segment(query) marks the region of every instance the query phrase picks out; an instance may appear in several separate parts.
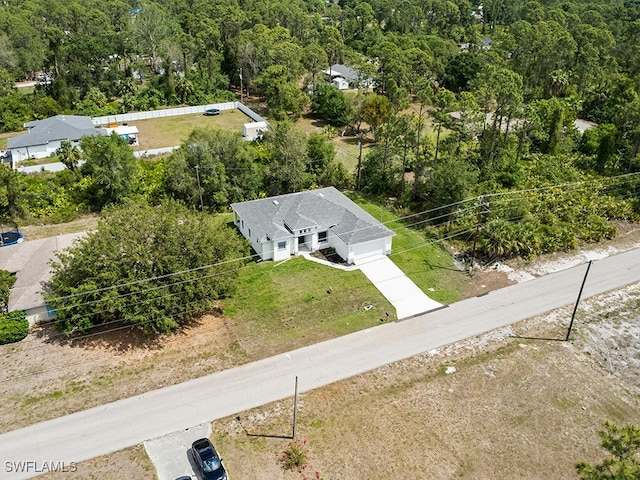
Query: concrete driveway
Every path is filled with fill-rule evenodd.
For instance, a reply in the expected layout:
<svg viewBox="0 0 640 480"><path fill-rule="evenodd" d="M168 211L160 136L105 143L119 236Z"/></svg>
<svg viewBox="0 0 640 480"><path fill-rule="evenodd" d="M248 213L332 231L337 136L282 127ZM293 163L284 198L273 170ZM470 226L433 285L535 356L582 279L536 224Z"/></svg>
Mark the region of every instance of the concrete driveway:
<svg viewBox="0 0 640 480"><path fill-rule="evenodd" d="M443 305L430 298L419 288L386 256L381 256L372 259L368 259L361 264L357 266L396 309L397 317L400 320L436 309Z"/></svg>
<svg viewBox="0 0 640 480"><path fill-rule="evenodd" d="M196 473L197 468L189 451L193 442L198 439L203 438L209 438L211 431L211 424L208 422L149 440L145 441L144 445L149 457L155 465L157 474L158 480L174 480L182 476L187 475L194 479L200 478Z"/></svg>

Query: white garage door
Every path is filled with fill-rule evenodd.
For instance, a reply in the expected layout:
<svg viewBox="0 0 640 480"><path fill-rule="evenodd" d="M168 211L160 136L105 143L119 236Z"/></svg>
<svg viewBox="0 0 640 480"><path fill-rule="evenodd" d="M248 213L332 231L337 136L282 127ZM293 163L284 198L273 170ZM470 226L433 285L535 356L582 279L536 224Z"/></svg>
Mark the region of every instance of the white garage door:
<svg viewBox="0 0 640 480"><path fill-rule="evenodd" d="M383 255L385 253L385 249L386 239L382 238L383 239L374 240L354 245L352 247L354 263L357 264L377 256Z"/></svg>

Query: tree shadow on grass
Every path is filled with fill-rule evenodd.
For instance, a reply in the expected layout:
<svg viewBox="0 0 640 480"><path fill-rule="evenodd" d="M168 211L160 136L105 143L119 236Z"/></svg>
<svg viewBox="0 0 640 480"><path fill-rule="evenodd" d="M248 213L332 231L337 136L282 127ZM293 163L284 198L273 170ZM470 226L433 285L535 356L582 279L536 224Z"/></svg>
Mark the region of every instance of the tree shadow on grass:
<svg viewBox="0 0 640 480"><path fill-rule="evenodd" d="M250 433L243 424L240 416L236 416L235 420L239 423L241 427L245 434L249 437L274 438L277 439L293 439L293 435L284 435L268 434Z"/></svg>

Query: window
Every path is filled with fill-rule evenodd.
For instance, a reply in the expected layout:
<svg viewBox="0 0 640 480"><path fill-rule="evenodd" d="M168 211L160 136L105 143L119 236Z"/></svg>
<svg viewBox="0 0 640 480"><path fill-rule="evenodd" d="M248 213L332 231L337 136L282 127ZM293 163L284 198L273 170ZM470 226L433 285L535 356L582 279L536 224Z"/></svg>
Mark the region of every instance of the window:
<svg viewBox="0 0 640 480"><path fill-rule="evenodd" d="M321 242L326 242L328 239L328 232L326 231L322 232L319 232L318 235L318 241Z"/></svg>
<svg viewBox="0 0 640 480"><path fill-rule="evenodd" d="M287 242L285 241L280 241L282 242L278 242L277 246L278 250L285 250L286 248Z"/></svg>

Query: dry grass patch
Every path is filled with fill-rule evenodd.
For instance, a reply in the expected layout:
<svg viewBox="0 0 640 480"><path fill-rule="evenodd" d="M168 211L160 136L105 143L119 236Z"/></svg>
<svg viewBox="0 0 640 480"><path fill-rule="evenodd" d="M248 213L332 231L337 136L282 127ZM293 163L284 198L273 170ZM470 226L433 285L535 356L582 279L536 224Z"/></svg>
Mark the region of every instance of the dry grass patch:
<svg viewBox="0 0 640 480"><path fill-rule="evenodd" d="M75 471L61 472L54 472L41 475L36 478L43 480L70 479L95 480L119 480L124 478L133 479L144 479L148 480L157 479L155 467L148 457L147 453L142 445L138 445L114 453L75 464Z"/></svg>
<svg viewBox="0 0 640 480"><path fill-rule="evenodd" d="M0 354L6 367L0 371L0 431L4 432L49 419L216 372L246 362L246 357L236 347L234 338L221 317L205 316L174 335L149 338L134 330L126 329L77 340L67 340L50 325L35 327L30 335L20 343L0 347Z"/></svg>
<svg viewBox="0 0 640 480"><path fill-rule="evenodd" d="M21 226L20 229L24 236L25 241L41 239L66 234L83 232L92 230L96 228L100 217L98 214L87 214L74 221L58 224L50 224Z"/></svg>

